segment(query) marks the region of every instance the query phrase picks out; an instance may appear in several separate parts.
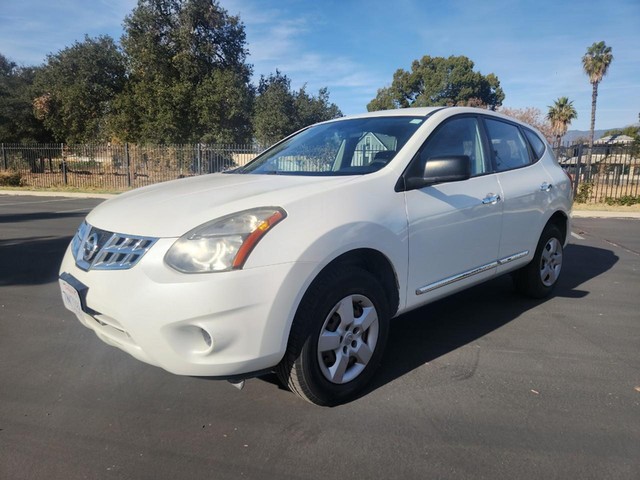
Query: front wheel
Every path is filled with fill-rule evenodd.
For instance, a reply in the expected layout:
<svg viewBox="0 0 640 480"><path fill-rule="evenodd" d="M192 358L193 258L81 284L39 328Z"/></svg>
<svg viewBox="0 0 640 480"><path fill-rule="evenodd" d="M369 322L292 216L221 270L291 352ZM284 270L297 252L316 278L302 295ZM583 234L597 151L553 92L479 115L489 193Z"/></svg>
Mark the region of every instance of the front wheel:
<svg viewBox="0 0 640 480"><path fill-rule="evenodd" d="M563 261L563 247L562 236L559 229L555 225L549 224L544 230L539 240L533 260L526 266L514 273L514 278L516 287L521 293L534 298L543 298L549 295L556 285L560 275Z"/></svg>
<svg viewBox="0 0 640 480"><path fill-rule="evenodd" d="M294 320L287 351L277 370L280 380L294 392L306 400L319 405L335 405L346 401L363 388L373 375L381 359L388 333L389 314L386 297L380 285L370 273L357 267L341 267L324 274L313 283L303 299Z"/></svg>

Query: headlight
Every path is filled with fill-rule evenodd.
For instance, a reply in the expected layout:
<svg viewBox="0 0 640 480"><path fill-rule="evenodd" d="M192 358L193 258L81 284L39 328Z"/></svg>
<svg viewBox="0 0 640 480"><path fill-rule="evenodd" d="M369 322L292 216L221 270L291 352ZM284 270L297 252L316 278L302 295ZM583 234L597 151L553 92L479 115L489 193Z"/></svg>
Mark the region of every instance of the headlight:
<svg viewBox="0 0 640 480"><path fill-rule="evenodd" d="M250 253L261 238L274 226L286 217L286 212L280 208L274 207L261 207L240 212L223 217L204 224L187 233L175 242L165 256L165 262L174 269L184 273L200 273L225 271L242 268Z"/></svg>

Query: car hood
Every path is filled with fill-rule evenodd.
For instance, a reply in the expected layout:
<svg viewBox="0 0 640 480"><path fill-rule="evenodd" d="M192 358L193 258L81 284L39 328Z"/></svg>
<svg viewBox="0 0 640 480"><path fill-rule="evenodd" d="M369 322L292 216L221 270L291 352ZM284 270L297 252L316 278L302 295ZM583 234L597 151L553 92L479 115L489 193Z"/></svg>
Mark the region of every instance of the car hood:
<svg viewBox="0 0 640 480"><path fill-rule="evenodd" d="M141 188L120 195L98 206L88 215L87 220L91 225L104 230L127 234L162 238L167 237L178 237L198 226L221 216L251 208L266 206L286 207L289 202L312 196L336 186L352 181L354 177L325 177L288 175L212 174L186 179L182 179Z"/></svg>

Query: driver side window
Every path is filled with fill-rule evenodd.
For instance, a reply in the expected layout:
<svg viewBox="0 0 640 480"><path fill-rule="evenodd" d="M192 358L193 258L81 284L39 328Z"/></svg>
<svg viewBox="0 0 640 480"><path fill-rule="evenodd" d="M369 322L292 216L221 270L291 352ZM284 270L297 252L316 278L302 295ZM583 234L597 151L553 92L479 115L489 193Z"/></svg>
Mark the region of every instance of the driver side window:
<svg viewBox="0 0 640 480"><path fill-rule="evenodd" d="M420 165L423 169L426 163L430 158L467 155L471 161L471 175L475 176L483 174L489 171L485 157L477 118L471 117L462 117L453 119L448 121L429 137L420 154Z"/></svg>

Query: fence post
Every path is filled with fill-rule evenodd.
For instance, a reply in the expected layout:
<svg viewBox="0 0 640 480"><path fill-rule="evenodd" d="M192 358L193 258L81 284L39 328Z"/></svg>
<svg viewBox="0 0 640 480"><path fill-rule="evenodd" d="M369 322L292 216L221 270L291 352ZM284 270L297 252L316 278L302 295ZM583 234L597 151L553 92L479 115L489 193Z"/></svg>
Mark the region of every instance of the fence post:
<svg viewBox="0 0 640 480"><path fill-rule="evenodd" d="M8 163L7 158L6 151L4 147L4 143L2 143L1 146L3 160L3 164L4 170L8 170Z"/></svg>
<svg viewBox="0 0 640 480"><path fill-rule="evenodd" d="M67 168L66 159L64 153L64 143L61 143L60 145L62 160L62 166L63 180L65 185L68 185L68 181Z"/></svg>
<svg viewBox="0 0 640 480"><path fill-rule="evenodd" d="M202 165L201 160L202 156L201 145L199 142L197 145L197 175L201 175L202 173Z"/></svg>
<svg viewBox="0 0 640 480"><path fill-rule="evenodd" d="M576 162L576 168L575 172L576 178L573 187L573 196L575 199L578 192L578 185L581 180L581 161L583 145L582 143L578 145L578 150Z"/></svg>
<svg viewBox="0 0 640 480"><path fill-rule="evenodd" d="M128 187L132 187L131 170L131 164L130 160L129 147L128 143L125 143L125 157L126 161L127 177Z"/></svg>

